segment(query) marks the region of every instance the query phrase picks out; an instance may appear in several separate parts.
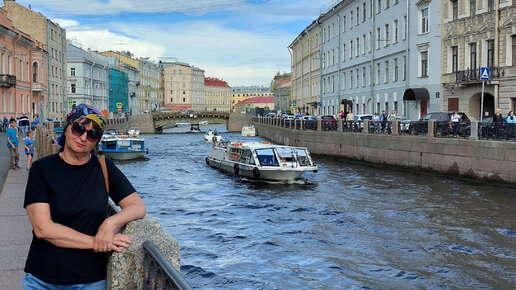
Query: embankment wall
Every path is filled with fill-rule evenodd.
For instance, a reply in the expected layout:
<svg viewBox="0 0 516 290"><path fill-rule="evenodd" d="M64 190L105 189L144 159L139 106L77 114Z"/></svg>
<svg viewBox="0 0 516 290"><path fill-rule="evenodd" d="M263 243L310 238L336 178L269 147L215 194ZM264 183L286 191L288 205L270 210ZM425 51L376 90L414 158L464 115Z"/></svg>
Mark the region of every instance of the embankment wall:
<svg viewBox="0 0 516 290"><path fill-rule="evenodd" d="M294 130L265 124L254 123L259 136L266 138L274 142L287 145L307 147L312 154L318 154L343 157L381 164L401 166L438 172L440 173L467 176L479 179L496 180L516 184L516 142L477 140L450 138L441 138L414 136L402 136L337 132L311 131Z"/></svg>

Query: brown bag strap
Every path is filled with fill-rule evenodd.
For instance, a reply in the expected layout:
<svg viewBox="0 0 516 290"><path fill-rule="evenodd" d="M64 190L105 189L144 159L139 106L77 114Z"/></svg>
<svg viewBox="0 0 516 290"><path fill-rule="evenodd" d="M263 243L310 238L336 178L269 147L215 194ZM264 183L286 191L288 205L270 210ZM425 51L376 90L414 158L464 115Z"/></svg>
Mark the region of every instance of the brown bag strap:
<svg viewBox="0 0 516 290"><path fill-rule="evenodd" d="M101 166L105 182L106 189L109 195L109 184L107 168L106 164L105 157L104 155L97 155L99 162Z"/></svg>

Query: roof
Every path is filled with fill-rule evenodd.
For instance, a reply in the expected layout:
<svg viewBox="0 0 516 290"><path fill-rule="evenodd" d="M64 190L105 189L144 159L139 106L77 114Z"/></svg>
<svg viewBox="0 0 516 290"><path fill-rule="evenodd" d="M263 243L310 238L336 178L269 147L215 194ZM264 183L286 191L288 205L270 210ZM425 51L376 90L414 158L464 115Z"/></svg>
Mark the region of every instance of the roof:
<svg viewBox="0 0 516 290"><path fill-rule="evenodd" d="M204 81L205 86L221 87L225 87L229 88L229 86L227 82L223 80L221 80L217 78L213 78L207 77Z"/></svg>
<svg viewBox="0 0 516 290"><path fill-rule="evenodd" d="M246 99L242 101L238 102L238 104L242 104L255 103L253 104L262 103L274 103L274 97L266 97L262 96L260 97L255 97Z"/></svg>

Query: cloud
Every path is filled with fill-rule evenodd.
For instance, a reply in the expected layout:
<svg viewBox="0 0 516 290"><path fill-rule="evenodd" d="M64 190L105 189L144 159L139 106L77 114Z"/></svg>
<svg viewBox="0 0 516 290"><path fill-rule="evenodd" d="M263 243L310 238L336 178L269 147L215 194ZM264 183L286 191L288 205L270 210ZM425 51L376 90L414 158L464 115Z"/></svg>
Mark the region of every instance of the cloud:
<svg viewBox="0 0 516 290"><path fill-rule="evenodd" d="M58 24L59 24L60 27L65 29L73 27L77 27L81 25L80 24L78 21L69 19L55 18L57 19L52 19L52 21Z"/></svg>

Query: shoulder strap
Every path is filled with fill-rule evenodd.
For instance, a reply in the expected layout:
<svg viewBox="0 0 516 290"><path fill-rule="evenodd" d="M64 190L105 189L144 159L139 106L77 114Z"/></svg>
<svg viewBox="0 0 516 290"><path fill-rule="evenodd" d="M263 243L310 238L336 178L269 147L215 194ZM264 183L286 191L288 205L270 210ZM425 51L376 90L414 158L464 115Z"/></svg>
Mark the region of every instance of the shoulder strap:
<svg viewBox="0 0 516 290"><path fill-rule="evenodd" d="M99 162L101 166L105 182L106 189L109 194L109 184L107 168L106 164L105 157L104 155L97 155Z"/></svg>

